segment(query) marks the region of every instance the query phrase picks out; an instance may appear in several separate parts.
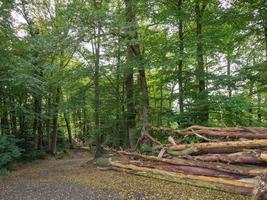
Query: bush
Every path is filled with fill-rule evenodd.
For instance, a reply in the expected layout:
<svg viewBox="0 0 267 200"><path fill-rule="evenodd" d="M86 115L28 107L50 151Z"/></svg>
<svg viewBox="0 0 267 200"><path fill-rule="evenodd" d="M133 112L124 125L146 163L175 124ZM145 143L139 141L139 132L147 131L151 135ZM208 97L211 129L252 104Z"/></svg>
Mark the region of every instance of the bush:
<svg viewBox="0 0 267 200"><path fill-rule="evenodd" d="M8 169L7 165L12 161L19 157L21 154L22 149L21 149L17 146L17 142L20 140L16 139L13 135L0 135L0 174L2 174L7 173Z"/></svg>
<svg viewBox="0 0 267 200"><path fill-rule="evenodd" d="M35 160L41 159L45 159L47 155L45 151L39 150L29 150L22 155L20 160L19 161L24 163L27 162L31 162Z"/></svg>

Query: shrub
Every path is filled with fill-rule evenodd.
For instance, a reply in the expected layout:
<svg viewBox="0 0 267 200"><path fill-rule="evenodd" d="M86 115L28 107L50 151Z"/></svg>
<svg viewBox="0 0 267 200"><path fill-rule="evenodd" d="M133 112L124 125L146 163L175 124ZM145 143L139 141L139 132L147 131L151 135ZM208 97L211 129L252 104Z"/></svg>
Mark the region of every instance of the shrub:
<svg viewBox="0 0 267 200"><path fill-rule="evenodd" d="M13 135L0 135L0 174L3 174L7 172L8 170L8 169L7 165L12 161L19 157L21 154L22 149L21 149L17 146L17 142L20 140L16 139Z"/></svg>
<svg viewBox="0 0 267 200"><path fill-rule="evenodd" d="M19 161L24 163L27 162L31 162L35 160L41 159L45 159L47 155L45 151L39 150L35 150L31 149L33 150L29 150L22 155L20 160Z"/></svg>

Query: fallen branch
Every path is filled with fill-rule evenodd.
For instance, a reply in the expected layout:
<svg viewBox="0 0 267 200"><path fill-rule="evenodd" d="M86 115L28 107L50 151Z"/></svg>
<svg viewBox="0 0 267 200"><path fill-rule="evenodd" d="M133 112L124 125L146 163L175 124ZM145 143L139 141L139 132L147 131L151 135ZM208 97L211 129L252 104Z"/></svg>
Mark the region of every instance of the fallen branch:
<svg viewBox="0 0 267 200"><path fill-rule="evenodd" d="M148 133L146 134L142 134L138 139L136 144L134 148L134 151L136 151L140 144L144 139L148 139L154 143L159 145L162 146L164 146L160 143L162 142L160 142L154 138L149 134Z"/></svg>

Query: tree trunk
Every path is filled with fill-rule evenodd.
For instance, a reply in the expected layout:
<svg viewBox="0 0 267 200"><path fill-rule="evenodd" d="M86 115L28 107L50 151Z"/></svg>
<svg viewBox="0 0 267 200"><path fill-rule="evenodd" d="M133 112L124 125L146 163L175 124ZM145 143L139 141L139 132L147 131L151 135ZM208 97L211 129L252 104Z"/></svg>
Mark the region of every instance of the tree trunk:
<svg viewBox="0 0 267 200"><path fill-rule="evenodd" d="M259 91L257 94L257 114L258 122L261 123L262 121L261 106L261 101L262 99L261 94Z"/></svg>
<svg viewBox="0 0 267 200"><path fill-rule="evenodd" d="M25 141L26 139L26 137L25 136L27 132L27 125L25 114L23 109L24 105L22 102L22 100L20 100L19 105L20 106L19 109L19 131L22 136L23 134Z"/></svg>
<svg viewBox="0 0 267 200"><path fill-rule="evenodd" d="M184 174L181 173L167 172L163 170L147 168L148 167L139 167L132 164L123 164L119 162L111 162L112 166L116 167L115 170L119 169L120 170L121 169L126 172L136 174L142 176L151 177L178 183L187 184L196 186L201 187L213 189L228 192L242 194L251 195L254 185L250 183L245 183L240 181L228 179L212 177L200 176ZM267 195L265 195L263 199L263 200L267 200Z"/></svg>
<svg viewBox="0 0 267 200"><path fill-rule="evenodd" d="M228 86L228 96L231 97L232 95L231 83L228 81L231 81L231 61L229 57L227 57L227 71L228 83L227 88Z"/></svg>
<svg viewBox="0 0 267 200"><path fill-rule="evenodd" d="M141 135L143 136L148 134L148 125L149 127L148 115L149 103L148 90L146 78L144 66L143 68L139 70L140 78L140 84L141 90L143 94L143 99L142 114L141 119L142 117L142 126Z"/></svg>
<svg viewBox="0 0 267 200"><path fill-rule="evenodd" d="M249 151L246 151L229 154L210 154L197 156L191 157L186 157L191 159L198 160L208 162L217 162L232 163L251 164L258 164L267 163L267 152L258 151L254 151L253 150Z"/></svg>
<svg viewBox="0 0 267 200"><path fill-rule="evenodd" d="M267 20L265 20L264 25L264 30L265 44L265 59L267 62Z"/></svg>
<svg viewBox="0 0 267 200"><path fill-rule="evenodd" d="M176 133L179 135L183 136L196 135L203 135L215 137L235 138L235 139L239 138L256 139L267 139L267 129L263 128L217 128L197 126L192 126L184 130L178 130L170 128L164 128L162 127L158 128L152 127L152 130L160 132L160 131Z"/></svg>
<svg viewBox="0 0 267 200"><path fill-rule="evenodd" d="M178 74L179 92L179 101L180 113L183 113L184 111L184 105L183 100L184 102L184 98L183 89L184 91L183 84L183 68L184 44L184 39L183 22L182 18L180 15L179 24L179 52L178 69ZM178 0L178 12L181 13L182 13L182 0Z"/></svg>
<svg viewBox="0 0 267 200"><path fill-rule="evenodd" d="M6 98L4 97L0 99L3 101L1 102L3 107L3 109L1 117L1 133L4 134L9 134L10 132L10 130L8 118L8 106L6 100Z"/></svg>
<svg viewBox="0 0 267 200"><path fill-rule="evenodd" d="M73 146L72 133L71 128L70 121L67 113L65 111L64 113L64 117L65 121L68 134L68 139L70 147L71 148L73 148Z"/></svg>
<svg viewBox="0 0 267 200"><path fill-rule="evenodd" d="M129 138L129 143L131 148L134 146L135 142L134 134L135 126L135 116L136 118L134 99L134 90L133 73L133 69L134 59L135 55L133 51L134 51L131 44L135 33L132 32L132 30L131 26L135 26L134 15L132 5L133 4L132 0L124 0L125 5L125 9L127 26L126 33L127 31L127 66L125 70L125 77L126 79L125 84L126 94L127 112L126 116L127 126Z"/></svg>
<svg viewBox="0 0 267 200"><path fill-rule="evenodd" d="M148 88L147 84L145 68L145 64L142 56L141 53L140 45L138 41L138 37L136 17L134 6L135 5L133 0L125 0L126 10L126 18L129 25L128 34L127 48L129 52L128 58L128 62L132 62L130 63L138 65L138 69L140 81L140 87L142 94L142 105L141 118L142 122L141 137L144 138L144 136L148 135L149 118L148 114L149 110L149 103ZM139 144L137 143L136 147Z"/></svg>
<svg viewBox="0 0 267 200"><path fill-rule="evenodd" d="M116 99L116 130L115 130L117 134L114 135L113 142L114 140L113 145L115 146L119 146L123 145L124 141L124 137L123 130L121 130L121 95L122 92L120 87L121 77L121 44L120 37L119 35L117 41L118 43L117 56L116 75L116 92L117 90Z"/></svg>
<svg viewBox="0 0 267 200"><path fill-rule="evenodd" d="M42 121L42 95L40 94L33 94L33 106L34 118L32 128L33 126L34 143L35 149L42 149L43 144L43 140ZM29 28L29 33L32 38L35 38L39 33L39 29L34 26L34 22L30 17L28 11L27 11L25 6L27 2L23 0L21 5L22 9L23 15ZM38 66L38 61L34 61L33 64L36 68L34 72L35 76L39 77L40 79L43 75L43 70L42 68ZM34 56L37 58L39 53L38 51L34 52Z"/></svg>
<svg viewBox="0 0 267 200"><path fill-rule="evenodd" d="M10 117L12 134L15 135L18 133L17 128L17 110L16 106L13 106L11 109L10 113ZM14 98L10 98L10 101L11 105L16 105L16 103Z"/></svg>
<svg viewBox="0 0 267 200"><path fill-rule="evenodd" d="M142 158L146 160L152 161L156 161L175 165L184 166L198 167L203 168L210 169L231 174L241 175L245 177L251 177L259 175L265 172L267 172L267 170L262 168L256 168L239 166L226 164L214 162L206 162L194 160L190 160L177 158L170 159L166 158L161 158L153 156L149 156L142 154L119 151L120 154Z"/></svg>
<svg viewBox="0 0 267 200"><path fill-rule="evenodd" d="M53 108L52 119L52 129L51 146L51 152L54 156L56 154L57 150L57 140L58 124L58 112L60 100L60 96L61 90L60 86L57 86L54 96Z"/></svg>
<svg viewBox="0 0 267 200"><path fill-rule="evenodd" d="M48 149L51 153L52 146L51 145L51 110L52 112L51 105L51 94L48 94L47 101L47 117L48 115L46 122L46 131L48 143Z"/></svg>
<svg viewBox="0 0 267 200"><path fill-rule="evenodd" d="M157 169L162 170L169 172L173 172L186 174L197 175L215 177L227 178L232 179L239 179L243 178L242 176L230 174L229 173L221 172L216 170L199 167L187 166L179 165L175 165L162 162L157 162L145 161L139 162L141 161L130 161L129 163L133 164L139 167L145 167Z"/></svg>
<svg viewBox="0 0 267 200"><path fill-rule="evenodd" d="M219 142L200 143L190 144L173 145L167 148L170 150L179 151L185 150L188 154L203 152L207 152L207 153L211 152L213 153L217 151L223 151L227 152L229 150L234 149L238 150L256 148L261 148L267 147L267 139L264 139L260 140L251 140L239 141Z"/></svg>
<svg viewBox="0 0 267 200"><path fill-rule="evenodd" d="M266 196L267 188L267 173L261 175L256 178L256 185L252 193L252 197L251 200L263 200L265 199L267 195Z"/></svg>
<svg viewBox="0 0 267 200"><path fill-rule="evenodd" d="M205 79L205 73L204 58L203 39L202 26L203 16L206 4L205 6L204 2L202 6L201 6L199 1L196 1L195 9L196 17L196 25L197 45L197 62L196 77L198 82L199 104L199 108L198 112L199 112L198 116L201 123L207 124L209 116L208 110L207 95Z"/></svg>
<svg viewBox="0 0 267 200"><path fill-rule="evenodd" d="M160 106L158 116L158 126L162 126L162 120L163 106L163 97L164 99L163 94L163 84L161 80L160 87Z"/></svg>
<svg viewBox="0 0 267 200"><path fill-rule="evenodd" d="M100 23L99 21L95 31L97 37L96 38L92 45L93 47L94 55L94 59L95 63L94 64L95 68L94 73L94 93L95 91L94 98L94 103L95 109L94 107L95 121L95 126L97 135L96 136L96 152L95 156L96 158L102 155L102 151L103 151L101 146L102 144L102 135L100 127L100 89L99 80L100 76L99 72L100 68L99 69L100 57L100 34L101 28ZM95 6L97 9L97 4L95 1Z"/></svg>

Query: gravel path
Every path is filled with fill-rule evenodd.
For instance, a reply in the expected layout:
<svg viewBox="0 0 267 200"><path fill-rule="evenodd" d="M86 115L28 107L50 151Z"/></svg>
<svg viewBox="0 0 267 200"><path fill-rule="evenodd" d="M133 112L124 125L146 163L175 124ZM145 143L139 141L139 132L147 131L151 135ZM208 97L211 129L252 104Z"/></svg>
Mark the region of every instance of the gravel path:
<svg viewBox="0 0 267 200"><path fill-rule="evenodd" d="M83 158L79 158L56 160L44 160L29 164L19 167L17 171L0 178L0 200L86 200L90 200L137 199L149 199L162 200L166 199L189 200L209 200L213 199L220 200L248 200L249 197L234 195L216 191L184 185L177 184L143 177L135 176L117 172L99 170L93 165L84 167L89 158Z"/></svg>
<svg viewBox="0 0 267 200"><path fill-rule="evenodd" d="M74 159L72 160L41 161L42 162L38 164L32 164L32 166L28 166L24 169L19 170L10 175L4 177L0 177L0 199L3 200L60 200L80 200L111 199L118 199L116 192L106 189L94 189L84 185L64 179L65 175L72 174L79 169L81 165L88 160L82 159Z"/></svg>

